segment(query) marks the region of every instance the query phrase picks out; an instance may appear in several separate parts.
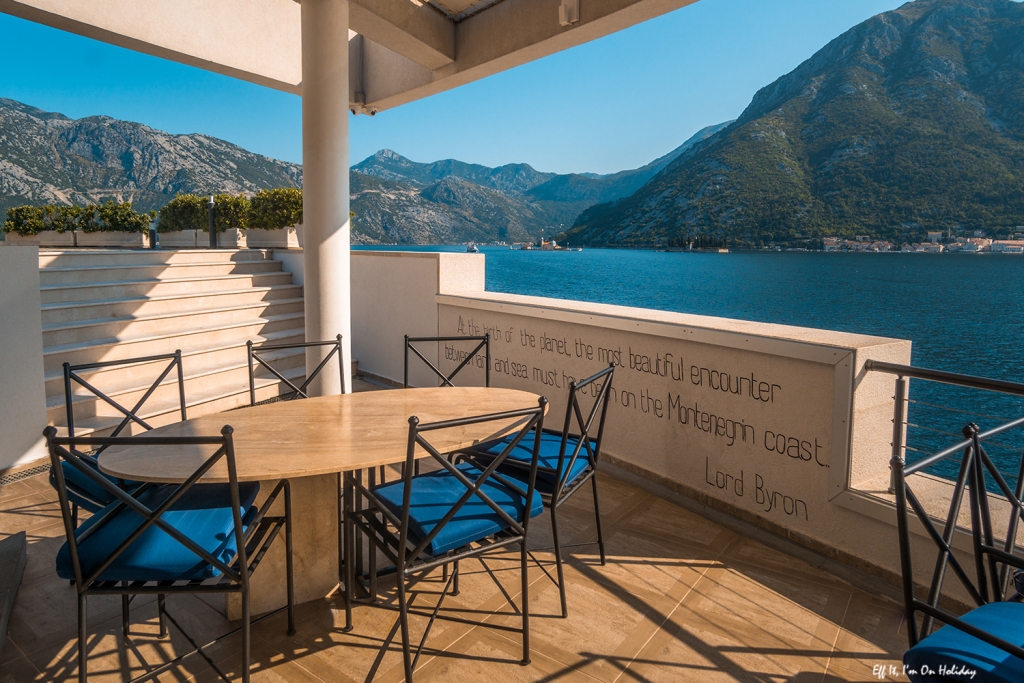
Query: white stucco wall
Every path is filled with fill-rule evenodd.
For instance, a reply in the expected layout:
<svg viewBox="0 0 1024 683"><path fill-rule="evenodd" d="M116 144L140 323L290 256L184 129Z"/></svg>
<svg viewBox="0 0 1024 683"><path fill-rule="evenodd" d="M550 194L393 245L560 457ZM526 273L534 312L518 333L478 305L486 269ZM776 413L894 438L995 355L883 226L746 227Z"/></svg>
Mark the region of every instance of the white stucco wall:
<svg viewBox="0 0 1024 683"><path fill-rule="evenodd" d="M484 256L480 254L353 251L351 256L353 356L359 363L360 370L399 383L403 381L404 367L404 336L438 336L438 309L435 296L441 291L449 294L484 291ZM436 386L436 376L418 359L410 358L410 383L415 386ZM437 364L437 349L422 344L417 346L429 360Z"/></svg>
<svg viewBox="0 0 1024 683"><path fill-rule="evenodd" d="M46 452L41 434L46 425L45 399L42 345L39 257L37 247L0 245L0 472L45 458Z"/></svg>

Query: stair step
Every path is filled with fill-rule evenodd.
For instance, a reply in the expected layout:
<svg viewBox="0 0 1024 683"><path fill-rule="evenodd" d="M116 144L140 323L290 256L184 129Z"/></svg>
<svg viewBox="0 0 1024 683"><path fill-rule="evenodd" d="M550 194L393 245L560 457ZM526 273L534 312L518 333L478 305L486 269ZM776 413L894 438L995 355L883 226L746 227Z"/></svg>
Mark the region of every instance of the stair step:
<svg viewBox="0 0 1024 683"><path fill-rule="evenodd" d="M223 412L250 404L249 388L247 378L244 385L217 386L191 396L186 395L186 409L188 417L196 417L207 414ZM138 416L154 428L181 421L180 406L178 398L156 402L147 402ZM122 421L123 417L109 416L98 416L79 419L76 409L76 436L93 435L100 436L110 432ZM282 394L281 386L286 386L277 381L264 380L257 383L256 400L262 401ZM131 422L119 435L126 436L146 431L144 428ZM290 372L281 373L295 383L304 376L304 369L296 369ZM231 424L231 415L224 415L224 424ZM58 428L59 432L66 433L66 429Z"/></svg>
<svg viewBox="0 0 1024 683"><path fill-rule="evenodd" d="M94 340L89 342L44 348L44 370L51 370L60 367L62 363L69 362L74 365L95 362L115 360L167 353L179 348L183 350L199 346L227 343L233 341L244 345L245 340L274 332L303 326L303 313L289 313L222 325L180 330L174 333L132 338Z"/></svg>
<svg viewBox="0 0 1024 683"><path fill-rule="evenodd" d="M248 389L249 383L247 358L243 347L231 363L208 364L199 366L183 358L185 401L193 397L204 395L218 388ZM113 400L127 408L131 408L141 400L162 371L166 368L168 362L159 362L148 368L148 375L138 378L134 376L118 377L106 377L106 382L96 383L90 376L86 379ZM73 396L76 424L81 420L101 417L114 418L119 421L123 415L113 407L78 385L73 383ZM288 378L304 375L305 354L302 348L281 353L273 359L275 368ZM172 372L156 389L144 405L180 405L176 372ZM50 423L56 425L66 425L65 399L61 393L47 397L47 416ZM257 387L282 383L267 370L257 367L255 371Z"/></svg>
<svg viewBox="0 0 1024 683"><path fill-rule="evenodd" d="M183 374L188 382L189 378L206 372L210 368L230 368L247 364L246 339L235 338L227 342L182 349ZM77 374L97 388L119 392L143 385L150 386L169 361L148 362L82 371ZM270 344L302 343L304 339L303 327L294 327L289 329L251 337L255 345ZM45 385L48 405L55 404L63 405L63 369L59 364L45 372ZM162 353L173 353L178 347L169 348Z"/></svg>
<svg viewBox="0 0 1024 683"><path fill-rule="evenodd" d="M134 337L171 333L185 326L202 328L221 324L251 321L291 313L301 313L303 309L303 298L294 298L222 307L200 311L180 311L148 316L126 316L115 318L51 324L43 327L43 338L44 348L86 342L98 339L119 339L123 335L130 334Z"/></svg>
<svg viewBox="0 0 1024 683"><path fill-rule="evenodd" d="M43 286L119 281L131 282L169 280L185 278L201 278L224 275L277 272L282 270L281 263L273 260L252 260L234 262L147 264L58 267L47 267L40 270L40 281Z"/></svg>
<svg viewBox="0 0 1024 683"><path fill-rule="evenodd" d="M223 307L226 300L238 305L301 298L302 291L299 285L289 284L264 287L254 287L195 294L182 294L158 297L137 297L89 301L50 303L42 305L42 318L43 326L84 321L96 321L134 315L140 316L153 315L169 312L203 311Z"/></svg>
<svg viewBox="0 0 1024 683"><path fill-rule="evenodd" d="M52 250L40 251L40 268L46 268L52 266L99 266L116 267L125 264L217 263L231 261L256 261L272 259L272 251L260 249L222 250L91 250Z"/></svg>
<svg viewBox="0 0 1024 683"><path fill-rule="evenodd" d="M48 286L41 286L42 304L119 299L138 297L160 297L217 292L253 286L293 285L291 274L285 271L265 273L239 274L194 278L165 279L133 282L125 281L93 282L80 284Z"/></svg>

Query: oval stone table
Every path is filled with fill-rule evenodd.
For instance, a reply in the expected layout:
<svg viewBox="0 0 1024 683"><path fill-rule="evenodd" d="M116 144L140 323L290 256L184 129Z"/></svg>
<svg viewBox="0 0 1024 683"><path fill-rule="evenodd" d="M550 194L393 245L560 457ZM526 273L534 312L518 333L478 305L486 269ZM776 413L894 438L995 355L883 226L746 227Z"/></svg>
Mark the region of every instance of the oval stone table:
<svg viewBox="0 0 1024 683"><path fill-rule="evenodd" d="M535 407L540 396L524 391L483 387L457 388L448 387L386 390L279 402L200 417L154 429L141 436L219 435L223 425L232 425L238 480L263 482L258 506L281 478L292 481L293 549L296 601L300 603L324 597L338 585L338 473L402 463L406 456L410 416L418 416L421 424L478 415ZM129 480L168 483L183 483L213 452L215 447L135 446L109 449L99 457L100 469L113 476ZM276 542L253 575L252 610L255 615L286 604L284 544ZM439 430L430 434L430 443L443 453L508 434L522 423L510 419L506 426L495 423ZM227 482L227 469L223 460L203 478L203 482ZM238 595L228 595L227 615L232 619L240 617Z"/></svg>

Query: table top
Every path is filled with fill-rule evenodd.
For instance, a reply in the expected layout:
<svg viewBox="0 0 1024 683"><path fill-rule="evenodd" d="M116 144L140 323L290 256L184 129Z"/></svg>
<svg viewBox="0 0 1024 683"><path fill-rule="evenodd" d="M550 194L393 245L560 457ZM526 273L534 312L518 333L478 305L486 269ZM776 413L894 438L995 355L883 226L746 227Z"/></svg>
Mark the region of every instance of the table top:
<svg viewBox="0 0 1024 683"><path fill-rule="evenodd" d="M279 402L200 417L154 429L139 436L219 436L223 425L232 425L238 481L265 481L327 474L405 462L408 445L409 417L415 415L423 423L536 407L540 396L525 391L480 387L450 387L383 390ZM99 457L100 469L112 476L137 481L179 483L187 479L216 449L212 446L126 446L110 448ZM438 430L425 435L429 443L443 453L501 436L512 431L523 422L512 420ZM228 482L226 462L222 460L201 480L205 482ZM417 458L429 455L422 448L418 448Z"/></svg>

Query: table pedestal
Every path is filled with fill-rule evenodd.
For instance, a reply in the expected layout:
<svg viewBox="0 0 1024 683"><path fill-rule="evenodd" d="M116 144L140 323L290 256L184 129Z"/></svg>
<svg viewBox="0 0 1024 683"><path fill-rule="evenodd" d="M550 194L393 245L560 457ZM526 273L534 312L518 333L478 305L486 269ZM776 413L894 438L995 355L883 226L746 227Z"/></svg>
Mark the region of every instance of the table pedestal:
<svg viewBox="0 0 1024 683"><path fill-rule="evenodd" d="M292 523L295 535L293 542L294 583L296 604L323 598L335 589L338 583L338 474L330 474L291 479ZM287 602L286 586L285 535L283 529L251 577L251 611L254 616L285 606ZM241 600L239 594L226 594L226 616L232 620L241 618ZM276 486L277 481L264 481L261 486L256 503L260 507ZM272 514L284 514L284 497L282 492L271 511Z"/></svg>

